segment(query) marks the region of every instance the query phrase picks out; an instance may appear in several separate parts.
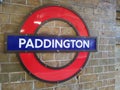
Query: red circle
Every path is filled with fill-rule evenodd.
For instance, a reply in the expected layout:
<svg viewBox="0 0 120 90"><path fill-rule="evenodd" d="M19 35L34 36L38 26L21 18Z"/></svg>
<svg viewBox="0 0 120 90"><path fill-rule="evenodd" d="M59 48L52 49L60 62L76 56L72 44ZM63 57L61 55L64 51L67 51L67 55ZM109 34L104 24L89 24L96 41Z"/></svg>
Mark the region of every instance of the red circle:
<svg viewBox="0 0 120 90"><path fill-rule="evenodd" d="M19 53L19 56L23 64L30 73L34 76L42 80L49 82L61 82L67 80L72 77L76 74L82 69L86 62L89 55L89 52L79 52L74 61L69 65L63 68L57 69L50 68L45 66L39 62L34 54L35 53L31 53L25 52L27 53ZM48 20L52 19L56 19L56 18L65 20L65 21L69 22L74 26L77 31L78 35L87 37L89 34L87 29L84 23L80 17L73 11L61 6L46 6L48 7L44 7L37 10L30 15L24 23L22 27L21 26L20 34L29 34L34 35L38 27L43 23Z"/></svg>

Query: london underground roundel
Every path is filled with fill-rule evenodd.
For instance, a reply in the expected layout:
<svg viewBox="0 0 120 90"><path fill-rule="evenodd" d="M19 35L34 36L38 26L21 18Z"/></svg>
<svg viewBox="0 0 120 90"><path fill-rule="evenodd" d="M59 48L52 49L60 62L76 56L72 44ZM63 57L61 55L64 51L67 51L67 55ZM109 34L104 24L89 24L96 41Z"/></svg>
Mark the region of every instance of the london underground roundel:
<svg viewBox="0 0 120 90"><path fill-rule="evenodd" d="M77 55L73 61L68 65L64 67L55 69L53 68L47 67L41 63L39 61L35 54L35 52L30 51L23 52L19 52L19 54L18 54L22 63L29 72L34 76L41 80L48 82L53 82L53 83L66 81L67 80L76 75L84 66L88 58L89 54L89 50L87 51L86 51L82 50L84 51L79 51ZM69 9L62 6L58 6L54 5L56 6L48 6L40 8L35 11L26 19L21 28L20 33L20 34L24 36L29 35L35 36L36 32L36 31L41 25L47 21L56 19L60 19L65 21L71 24L75 29L79 37L84 37L89 38L89 34L87 29L84 23L78 14L77 14L73 11ZM18 46L21 47L26 41L23 39L19 39L19 43L20 42L22 43ZM75 45L78 46L81 41L79 40L77 40ZM88 46L86 43L86 46L90 47L93 45ZM71 41L74 39L69 40ZM71 50L75 51L72 49L71 49ZM72 43L74 42L70 42ZM94 46L96 46L95 44ZM77 48L76 50L78 50Z"/></svg>

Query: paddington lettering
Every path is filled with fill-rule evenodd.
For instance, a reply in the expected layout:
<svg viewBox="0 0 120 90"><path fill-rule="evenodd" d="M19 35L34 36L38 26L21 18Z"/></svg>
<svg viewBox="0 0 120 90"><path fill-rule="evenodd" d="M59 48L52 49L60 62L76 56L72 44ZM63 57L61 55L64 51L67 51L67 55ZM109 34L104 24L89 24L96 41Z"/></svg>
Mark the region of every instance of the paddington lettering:
<svg viewBox="0 0 120 90"><path fill-rule="evenodd" d="M76 48L74 47L81 48L89 48L90 46L90 40L73 40L73 39L71 40L65 39L64 40L60 39L62 40L54 39L49 40L51 39L43 39L45 40L39 39L33 39L35 40L30 39L30 38L26 40L25 38L19 38L19 48L30 48L28 47L33 48L43 48L41 47L48 48Z"/></svg>

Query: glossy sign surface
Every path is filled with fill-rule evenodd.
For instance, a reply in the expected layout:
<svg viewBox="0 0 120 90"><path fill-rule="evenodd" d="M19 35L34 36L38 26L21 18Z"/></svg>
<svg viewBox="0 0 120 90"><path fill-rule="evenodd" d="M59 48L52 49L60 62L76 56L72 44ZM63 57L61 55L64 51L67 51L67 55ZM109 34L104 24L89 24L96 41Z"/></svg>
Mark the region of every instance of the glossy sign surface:
<svg viewBox="0 0 120 90"><path fill-rule="evenodd" d="M7 38L7 51L14 52L28 52L32 51L37 52L43 52L45 51L50 52L54 51L52 52L58 51L62 52L63 51L95 51L96 49L96 38L78 37L79 36L75 37L62 37L58 36L60 37L56 36L58 37L52 36L26 36L20 35L22 36L18 35L8 35ZM14 43L15 42L17 43Z"/></svg>
<svg viewBox="0 0 120 90"><path fill-rule="evenodd" d="M23 64L30 73L34 76L41 80L48 82L54 82L52 83L61 82L69 79L78 73L82 68L85 64L89 55L89 52L79 52L76 57L73 61L72 63L65 67L57 69L52 68L48 67L47 67L38 61L38 60L34 53L27 52L25 53L19 53L19 56ZM65 21L68 22L73 25L77 32L79 36L88 37L89 35L88 31L85 25L80 17L73 11L67 8L60 6L45 6L47 7L43 7L39 9L38 9L31 14L26 20L22 26L20 32L20 34L24 35L28 34L33 35L35 35L37 29L40 25L48 20L55 19L60 19Z"/></svg>

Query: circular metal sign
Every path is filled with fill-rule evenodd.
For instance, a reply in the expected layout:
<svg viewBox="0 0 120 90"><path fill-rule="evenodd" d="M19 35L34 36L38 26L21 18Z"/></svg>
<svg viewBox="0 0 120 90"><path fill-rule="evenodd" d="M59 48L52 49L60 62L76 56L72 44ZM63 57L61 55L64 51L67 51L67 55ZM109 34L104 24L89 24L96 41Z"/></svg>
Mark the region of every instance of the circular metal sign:
<svg viewBox="0 0 120 90"><path fill-rule="evenodd" d="M72 63L65 67L56 69L48 67L47 67L38 61L38 59L34 53L32 52L22 52L24 53L19 53L19 57L20 57L22 63L29 72L34 76L41 80L48 82L53 82L53 83L65 81L69 79L75 75L82 69L86 62L88 58L89 54L89 52L78 52L77 56L76 57L73 61ZM88 37L89 35L88 31L84 23L80 17L73 11L67 8L60 6L47 6L38 9L31 14L26 20L22 26L20 32L20 34L25 35L27 34L34 35L36 34L36 30L41 26L41 24L49 20L54 19L59 19L63 20L72 24L76 30L79 36L84 37Z"/></svg>

